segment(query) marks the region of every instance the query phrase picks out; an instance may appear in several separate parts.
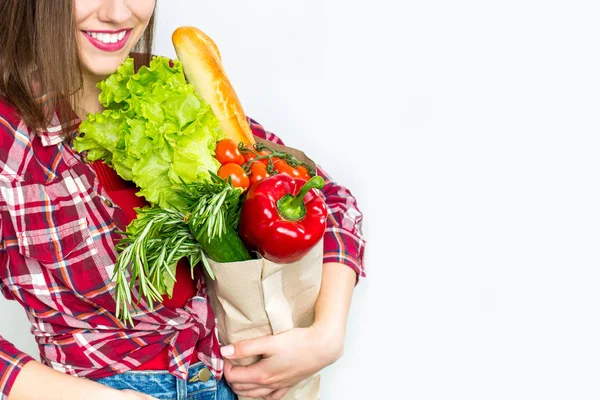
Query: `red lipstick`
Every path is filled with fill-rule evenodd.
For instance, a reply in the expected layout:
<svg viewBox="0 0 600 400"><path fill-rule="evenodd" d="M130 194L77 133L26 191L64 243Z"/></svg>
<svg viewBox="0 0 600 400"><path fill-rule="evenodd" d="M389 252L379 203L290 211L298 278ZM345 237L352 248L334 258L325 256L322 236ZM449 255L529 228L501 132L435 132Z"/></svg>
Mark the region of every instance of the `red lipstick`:
<svg viewBox="0 0 600 400"><path fill-rule="evenodd" d="M131 29L127 29L125 34L123 38L115 43L106 43L103 41L93 37L85 31L82 31L83 35L97 48L103 51L112 52L118 51L124 48L127 43L132 31ZM119 31L91 31L95 34L109 35L112 34L118 34L125 31L121 30Z"/></svg>

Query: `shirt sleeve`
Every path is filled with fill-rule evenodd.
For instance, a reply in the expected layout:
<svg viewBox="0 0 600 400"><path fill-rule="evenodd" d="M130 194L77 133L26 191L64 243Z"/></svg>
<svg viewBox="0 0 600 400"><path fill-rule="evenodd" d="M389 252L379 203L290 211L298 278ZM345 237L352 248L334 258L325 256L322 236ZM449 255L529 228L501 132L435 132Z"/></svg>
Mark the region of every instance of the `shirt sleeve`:
<svg viewBox="0 0 600 400"><path fill-rule="evenodd" d="M24 365L28 362L34 360L32 357L20 351L9 342L5 340L0 335L0 400L7 400L9 394L18 374Z"/></svg>
<svg viewBox="0 0 600 400"><path fill-rule="evenodd" d="M323 262L336 262L344 264L353 269L357 275L357 283L359 278L366 276L364 265L365 240L362 231L362 222L363 216L358 207L356 200L348 189L336 183L321 167L317 165L317 173L325 179L325 185L322 191L329 211L326 230L324 236L324 255ZM261 138L283 145L283 141L273 133L267 131L257 122L250 118L248 118L253 134Z"/></svg>
<svg viewBox="0 0 600 400"><path fill-rule="evenodd" d="M34 358L19 350L11 343L6 340L0 335L0 400L7 400L11 389L18 374L24 365L28 362L34 360ZM0 293L8 300L14 300L14 297L2 281L2 275L0 272ZM0 267L6 261L2 249L3 245L2 228L2 224L0 219ZM5 319L0 316L0 319Z"/></svg>
<svg viewBox="0 0 600 400"><path fill-rule="evenodd" d="M18 349L0 335L0 400L7 400L11 389L18 374L24 365L28 362L35 359ZM8 299L12 299L12 298L0 279L0 292Z"/></svg>

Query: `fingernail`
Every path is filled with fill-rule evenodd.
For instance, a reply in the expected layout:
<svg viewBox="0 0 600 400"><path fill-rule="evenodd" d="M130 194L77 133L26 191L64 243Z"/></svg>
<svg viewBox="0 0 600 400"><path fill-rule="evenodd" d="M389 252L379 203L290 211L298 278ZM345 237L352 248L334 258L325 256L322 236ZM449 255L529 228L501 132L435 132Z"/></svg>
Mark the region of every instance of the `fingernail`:
<svg viewBox="0 0 600 400"><path fill-rule="evenodd" d="M224 357L228 357L234 355L234 346L232 345L228 345L221 348L221 355Z"/></svg>

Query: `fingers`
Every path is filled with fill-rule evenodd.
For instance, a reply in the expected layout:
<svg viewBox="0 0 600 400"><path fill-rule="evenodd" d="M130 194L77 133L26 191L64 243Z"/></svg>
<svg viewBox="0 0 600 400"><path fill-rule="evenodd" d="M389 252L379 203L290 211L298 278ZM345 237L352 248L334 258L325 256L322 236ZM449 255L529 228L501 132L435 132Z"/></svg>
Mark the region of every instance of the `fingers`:
<svg viewBox="0 0 600 400"><path fill-rule="evenodd" d="M241 391L248 391L263 388L269 389L273 391L281 388L281 384L264 385L256 383L230 383L230 385L234 390Z"/></svg>
<svg viewBox="0 0 600 400"><path fill-rule="evenodd" d="M265 359L248 366L234 366L229 360L224 359L224 374L226 379L234 392L239 396L243 396L253 398L262 398L265 400L280 400L289 391L289 387L282 387L287 384L278 379L276 375L270 375L266 372L269 369L264 366L270 361Z"/></svg>
<svg viewBox="0 0 600 400"><path fill-rule="evenodd" d="M265 396L263 400L281 400L290 389L291 388L287 387L275 391L270 394Z"/></svg>
<svg viewBox="0 0 600 400"><path fill-rule="evenodd" d="M244 396L254 398L261 398L264 400L281 400L290 389L291 388L288 387L276 390L264 388L242 391L234 390L235 393L239 396Z"/></svg>
<svg viewBox="0 0 600 400"><path fill-rule="evenodd" d="M265 399L268 396L273 392L273 389L265 388L258 388L260 389L256 389L245 391L240 391L234 390L234 391L238 396L242 396L254 398L261 398Z"/></svg>
<svg viewBox="0 0 600 400"><path fill-rule="evenodd" d="M276 340L274 336L266 336L253 339L240 341L230 345L221 348L221 355L226 358L231 359L239 359L254 356L268 356L274 353L275 350Z"/></svg>
<svg viewBox="0 0 600 400"><path fill-rule="evenodd" d="M255 364L248 366L233 366L229 360L225 360L224 370L225 378L234 391L239 395L247 395L244 393L256 393L258 389L267 390L270 392L282 389L290 384L285 382L280 375L272 375L267 372L269 370L263 365L269 361L263 360Z"/></svg>
<svg viewBox="0 0 600 400"><path fill-rule="evenodd" d="M265 386L274 383L272 377L268 376L263 365L264 361L260 361L257 363L247 366L234 366L227 360L225 360L225 364L224 371L227 381L231 384L245 383L252 384L258 384L258 386Z"/></svg>

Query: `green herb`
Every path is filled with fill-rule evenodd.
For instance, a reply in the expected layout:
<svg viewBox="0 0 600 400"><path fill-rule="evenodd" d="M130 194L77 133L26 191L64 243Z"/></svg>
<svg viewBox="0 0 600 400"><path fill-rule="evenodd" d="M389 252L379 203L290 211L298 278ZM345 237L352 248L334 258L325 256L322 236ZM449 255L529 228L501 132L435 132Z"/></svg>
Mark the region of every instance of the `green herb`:
<svg viewBox="0 0 600 400"><path fill-rule="evenodd" d="M184 184L176 192L186 206L183 211L153 207L137 209L137 218L128 227L117 248L120 252L116 264L113 278L116 282L117 316L134 325L128 305L137 310L132 294L135 287L139 287L139 298L144 298L149 308L153 309L155 302L161 302L163 293L172 296L177 260L188 256L192 271L199 261L203 260L208 276L215 278L205 257L221 262L243 261L250 259L249 253L237 234L240 206L240 191L212 173L209 181L192 184Z"/></svg>

